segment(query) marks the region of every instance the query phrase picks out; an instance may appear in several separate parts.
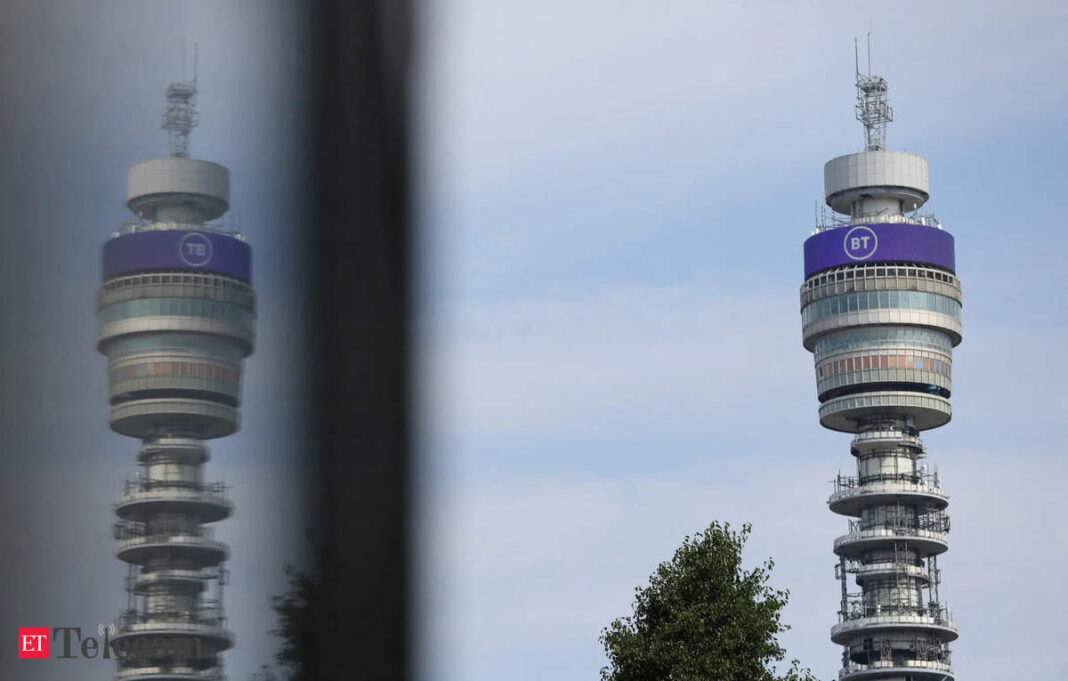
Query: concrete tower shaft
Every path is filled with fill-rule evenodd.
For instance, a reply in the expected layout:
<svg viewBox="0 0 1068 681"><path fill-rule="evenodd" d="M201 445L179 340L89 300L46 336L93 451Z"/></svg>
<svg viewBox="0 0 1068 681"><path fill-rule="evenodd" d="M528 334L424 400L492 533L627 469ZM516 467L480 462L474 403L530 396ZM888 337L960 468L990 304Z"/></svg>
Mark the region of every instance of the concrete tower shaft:
<svg viewBox="0 0 1068 681"><path fill-rule="evenodd" d="M240 235L207 223L223 216L229 207L229 171L221 165L185 157L190 120L172 117L172 156L137 163L128 170L127 205L141 221L124 227L103 245L103 280L97 296L98 348L109 360L110 428L142 442L137 460L142 472L128 482L116 506L117 557L130 565L127 586L128 602L113 640L135 654L121 658L116 678L125 681L223 681L221 653L233 645L222 606L222 588L227 582L227 545L215 539L211 524L229 517L234 511L223 482L205 482L203 468L210 455L203 441L231 434L238 429L243 363L254 346L255 294L251 283L251 251ZM167 96L184 93L183 106L192 107L195 89L170 87ZM182 148L173 149L177 128Z"/></svg>
<svg viewBox="0 0 1068 681"><path fill-rule="evenodd" d="M953 237L932 218L915 212L929 200L928 163L916 154L886 151L868 135L868 150L831 159L825 166L825 202L843 217L821 226L805 243L805 279L800 290L803 346L814 354L820 424L827 428L853 434L851 452L856 462L856 475L837 475L829 509L848 518L848 532L833 541L841 592L838 623L831 628L831 641L844 646L840 680L943 681L953 678L948 644L957 638L957 629L939 594L938 556L948 550L948 498L937 473L928 472L920 432L944 425L951 419L952 351L962 340L960 281L956 278Z"/></svg>

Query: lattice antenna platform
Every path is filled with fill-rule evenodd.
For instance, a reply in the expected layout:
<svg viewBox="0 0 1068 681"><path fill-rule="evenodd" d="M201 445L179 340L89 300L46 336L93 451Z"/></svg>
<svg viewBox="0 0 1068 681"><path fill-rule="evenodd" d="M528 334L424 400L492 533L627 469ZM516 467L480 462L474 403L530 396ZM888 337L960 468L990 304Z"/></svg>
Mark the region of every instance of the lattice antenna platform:
<svg viewBox="0 0 1068 681"><path fill-rule="evenodd" d="M870 31L867 35L868 58L867 63L867 74L862 74L859 69L859 57L857 43L855 38L855 73L857 93L857 103L854 108L857 120L864 124L866 141L865 151L880 151L886 149L886 126L894 118L894 110L888 101L888 85L886 80L880 76L871 74L871 45Z"/></svg>
<svg viewBox="0 0 1068 681"><path fill-rule="evenodd" d="M170 156L175 157L188 157L189 137L192 130L199 122L196 108L198 47L194 44L193 67L193 76L191 80L185 80L185 45L183 41L182 58L182 80L169 85L166 91L167 107L163 114L161 127L169 133Z"/></svg>

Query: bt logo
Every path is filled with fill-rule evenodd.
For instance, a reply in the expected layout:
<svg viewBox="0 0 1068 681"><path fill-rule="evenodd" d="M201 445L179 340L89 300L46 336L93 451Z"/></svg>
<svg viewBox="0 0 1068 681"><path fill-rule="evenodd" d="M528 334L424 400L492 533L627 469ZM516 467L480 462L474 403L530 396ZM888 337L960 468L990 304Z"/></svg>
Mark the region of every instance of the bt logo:
<svg viewBox="0 0 1068 681"><path fill-rule="evenodd" d="M24 628L20 627L19 632L18 657L21 659L47 659L49 656L49 630L47 627L35 628Z"/></svg>
<svg viewBox="0 0 1068 681"><path fill-rule="evenodd" d="M195 267L201 267L209 263L213 254L213 250L212 243L206 235L196 232L191 232L183 236L179 243L178 249L181 260L188 265Z"/></svg>
<svg viewBox="0 0 1068 681"><path fill-rule="evenodd" d="M874 231L868 226L861 225L852 228L846 233L843 244L846 255L853 260L864 260L870 258L876 251L878 244L878 240Z"/></svg>

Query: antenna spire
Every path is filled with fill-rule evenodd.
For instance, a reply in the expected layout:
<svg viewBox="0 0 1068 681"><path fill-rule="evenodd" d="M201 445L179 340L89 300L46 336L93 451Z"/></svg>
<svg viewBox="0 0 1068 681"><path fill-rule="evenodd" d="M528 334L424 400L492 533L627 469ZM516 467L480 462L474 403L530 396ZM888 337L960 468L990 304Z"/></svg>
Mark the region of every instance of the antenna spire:
<svg viewBox="0 0 1068 681"><path fill-rule="evenodd" d="M182 80L169 85L166 90L167 107L163 113L161 127L168 132L171 157L188 157L189 137L192 130L198 123L198 113L196 108L198 45L194 44L193 69L193 77L191 81L185 81L185 72L186 58L185 41L182 40Z"/></svg>
<svg viewBox="0 0 1068 681"><path fill-rule="evenodd" d="M871 75L871 35L870 30L867 35L867 74L861 74L859 67L859 48L855 37L855 73L857 93L857 103L854 108L857 120L864 124L866 141L865 151L875 151L884 150L886 146L886 126L894 118L894 108L888 104L888 86L885 78Z"/></svg>

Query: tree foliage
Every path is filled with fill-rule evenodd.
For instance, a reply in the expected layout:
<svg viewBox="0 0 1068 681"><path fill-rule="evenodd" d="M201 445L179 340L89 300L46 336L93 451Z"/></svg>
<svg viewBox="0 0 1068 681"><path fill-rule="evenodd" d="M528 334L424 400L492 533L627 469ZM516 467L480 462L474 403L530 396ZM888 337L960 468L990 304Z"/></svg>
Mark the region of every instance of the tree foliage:
<svg viewBox="0 0 1068 681"><path fill-rule="evenodd" d="M271 598L271 604L277 618L276 627L269 632L280 639L279 647L274 656L274 661L278 666L277 670L268 665L263 665L249 681L313 681L322 677L323 671L319 662L318 642L316 636L324 622L324 603L328 593L327 580L336 574L335 553L326 546L316 541L311 531L306 529L306 536L310 550L315 557L314 569L304 570L289 564L283 566L289 588L285 593Z"/></svg>
<svg viewBox="0 0 1068 681"><path fill-rule="evenodd" d="M290 681L310 681L316 677L316 669L312 634L321 600L322 590L317 578L290 565L284 567L290 588L284 595L272 597L272 606L278 618L278 627L270 632L281 639L281 644L275 655L275 662L287 670L286 679Z"/></svg>
<svg viewBox="0 0 1068 681"><path fill-rule="evenodd" d="M616 619L600 635L610 663L601 672L602 681L817 681L794 660L784 675L778 675L774 666L785 658L785 650L777 643L777 636L790 628L781 622L781 611L788 601L789 591L770 588L768 581L774 564L771 559L749 571L742 570L742 550L752 528L748 523L737 532L727 523L715 523L696 536L686 538L671 560L660 564L647 586L637 588L632 616Z"/></svg>

